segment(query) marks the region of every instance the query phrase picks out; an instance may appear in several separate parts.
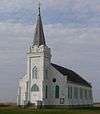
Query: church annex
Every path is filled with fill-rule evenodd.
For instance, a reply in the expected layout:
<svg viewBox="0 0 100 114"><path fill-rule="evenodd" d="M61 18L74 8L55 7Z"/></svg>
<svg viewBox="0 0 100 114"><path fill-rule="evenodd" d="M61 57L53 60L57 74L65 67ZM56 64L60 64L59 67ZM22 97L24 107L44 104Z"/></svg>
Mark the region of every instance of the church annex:
<svg viewBox="0 0 100 114"><path fill-rule="evenodd" d="M58 107L77 106L92 106L93 102L92 91L92 87L90 83L82 78L82 77L73 71L71 70L58 65L51 62L51 51L49 47L46 44L43 28L40 10L40 6L39 8L39 11L35 33L33 42L30 48L28 49L27 54L27 74L21 79L20 79L19 83L17 99L17 105L20 106L25 106L29 104L33 105L34 106L43 106L49 107L47 106Z"/></svg>

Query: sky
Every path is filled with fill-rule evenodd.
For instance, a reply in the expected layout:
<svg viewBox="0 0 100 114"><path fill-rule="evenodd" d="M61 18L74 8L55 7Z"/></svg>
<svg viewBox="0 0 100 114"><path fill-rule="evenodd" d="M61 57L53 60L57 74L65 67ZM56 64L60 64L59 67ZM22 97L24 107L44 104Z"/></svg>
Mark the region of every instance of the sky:
<svg viewBox="0 0 100 114"><path fill-rule="evenodd" d="M48 46L51 48L52 52L52 62L53 62L66 67L75 71L92 84L93 88L93 94L95 103L96 102L100 102L100 0L41 0L41 13L43 21L44 26L45 38ZM0 102L16 102L17 91L18 85L18 80L26 74L26 68L27 54L26 56L27 49L31 44L34 38L34 31L36 23L37 16L38 10L38 0L0 0Z"/></svg>

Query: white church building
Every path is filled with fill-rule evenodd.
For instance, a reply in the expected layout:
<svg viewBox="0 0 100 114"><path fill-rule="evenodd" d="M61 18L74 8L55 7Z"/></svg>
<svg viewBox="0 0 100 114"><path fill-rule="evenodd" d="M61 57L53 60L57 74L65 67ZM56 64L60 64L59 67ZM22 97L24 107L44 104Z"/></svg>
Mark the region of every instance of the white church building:
<svg viewBox="0 0 100 114"><path fill-rule="evenodd" d="M54 107L59 107L78 106L92 106L93 103L92 88L91 84L79 75L73 71L71 70L58 65L51 62L51 51L49 47L46 44L43 28L40 10L40 8L39 7L39 11L35 33L33 42L30 48L28 49L27 54L27 74L21 79L20 79L19 83L17 99L17 105L20 106L26 106L30 104L33 106Z"/></svg>

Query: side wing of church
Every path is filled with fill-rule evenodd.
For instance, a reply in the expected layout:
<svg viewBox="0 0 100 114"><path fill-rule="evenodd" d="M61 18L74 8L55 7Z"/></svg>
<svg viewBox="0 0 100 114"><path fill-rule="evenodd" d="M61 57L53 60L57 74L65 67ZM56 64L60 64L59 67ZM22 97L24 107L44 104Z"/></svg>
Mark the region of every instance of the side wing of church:
<svg viewBox="0 0 100 114"><path fill-rule="evenodd" d="M37 22L34 38L32 45L28 50L27 55L27 73L19 82L18 92L17 101L17 105L20 106L26 106L30 104L34 106L50 106L54 107L54 106L58 107L77 106L91 106L93 103L92 91L92 87L90 83L83 79L83 78L73 71L69 69L63 67L56 64L51 63L51 52L50 48L46 45L45 37L44 35L42 21L41 16L40 9L39 7L39 12Z"/></svg>

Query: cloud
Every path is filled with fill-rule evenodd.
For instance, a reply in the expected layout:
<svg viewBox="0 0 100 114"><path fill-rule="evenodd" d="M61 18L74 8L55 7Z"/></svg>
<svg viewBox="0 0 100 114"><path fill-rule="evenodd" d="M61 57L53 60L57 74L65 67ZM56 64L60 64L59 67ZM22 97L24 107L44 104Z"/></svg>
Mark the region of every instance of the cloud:
<svg viewBox="0 0 100 114"><path fill-rule="evenodd" d="M83 28L70 28L60 23L56 24L49 24L44 26L44 28L46 39L48 46L52 48L52 61L58 64L65 66L70 69L74 70L86 79L93 83L93 87L94 93L96 100L100 100L99 95L100 97L100 92L98 93L100 80L98 76L99 76L100 72L99 67L100 69L100 55L99 51L100 47L99 43L100 41L99 35L100 37L100 28L89 28L91 27ZM26 25L18 23L0 23L0 72L1 76L0 77L0 86L1 84L0 91L1 91L0 98L1 101L16 101L16 97L17 91L18 82L17 82L26 72L26 52L27 48L32 41L34 36L34 25Z"/></svg>
<svg viewBox="0 0 100 114"><path fill-rule="evenodd" d="M22 8L29 8L31 7L31 9L33 5L33 8L36 4L36 0L1 0L0 3L0 9L3 10L7 11L8 10L14 10ZM27 7L25 7L25 6L26 6Z"/></svg>
<svg viewBox="0 0 100 114"><path fill-rule="evenodd" d="M63 20L64 24L67 23L68 25L68 23L81 26L90 26L94 27L95 26L99 26L100 28L99 22L100 24L100 14L99 16L100 10L100 1L97 0L93 1L95 0L90 1L92 0L64 0L63 2L60 0L58 0L54 2L51 0L49 1L51 2L47 5L45 6L52 8L50 9L54 9L55 13L55 15L58 14L57 16L59 15L59 17L57 17L57 18L58 22L60 19Z"/></svg>
<svg viewBox="0 0 100 114"><path fill-rule="evenodd" d="M82 27L86 26L95 27L99 26L100 28L100 14L99 16L100 10L100 1L98 0L78 0L62 0L64 1L59 0L55 0L55 2L52 0L41 0L42 5L41 5L43 12L45 20L45 22L49 24L58 23L62 23L67 25L67 24L71 26L72 25L74 25L76 27L82 26ZM37 13L38 1L36 0L1 0L0 3L0 21L3 22L15 22L19 23L30 24L34 23L34 22L36 18Z"/></svg>
<svg viewBox="0 0 100 114"><path fill-rule="evenodd" d="M66 8L66 9L69 8L73 10L78 11L78 12L83 11L83 12L87 10L88 11L89 10L100 11L99 9L100 7L100 1L98 0L93 1L95 0L90 1L92 0L86 0L88 1L84 0L66 0L60 1L62 0L55 0L55 2L52 0L47 0L49 1L45 0L44 0L43 4L44 2L44 6L46 4L45 8L47 6L48 8L48 6L53 8L60 9L61 10L62 8L62 10ZM83 9L85 10L82 10Z"/></svg>
<svg viewBox="0 0 100 114"><path fill-rule="evenodd" d="M86 0L88 1L84 0L62 0L64 1L58 0L54 0L56 1L50 0L40 0L42 5L42 7L47 8L54 8L59 10L59 9L63 11L64 9L68 9L68 8L73 10L74 12L74 10L79 12L82 11L90 10L97 11L99 12L100 10L99 11L100 7L100 1L98 0L93 1L95 0L90 1L92 0ZM0 3L0 9L6 11L15 11L19 9L35 9L37 7L38 3L38 1L36 0L1 0Z"/></svg>

